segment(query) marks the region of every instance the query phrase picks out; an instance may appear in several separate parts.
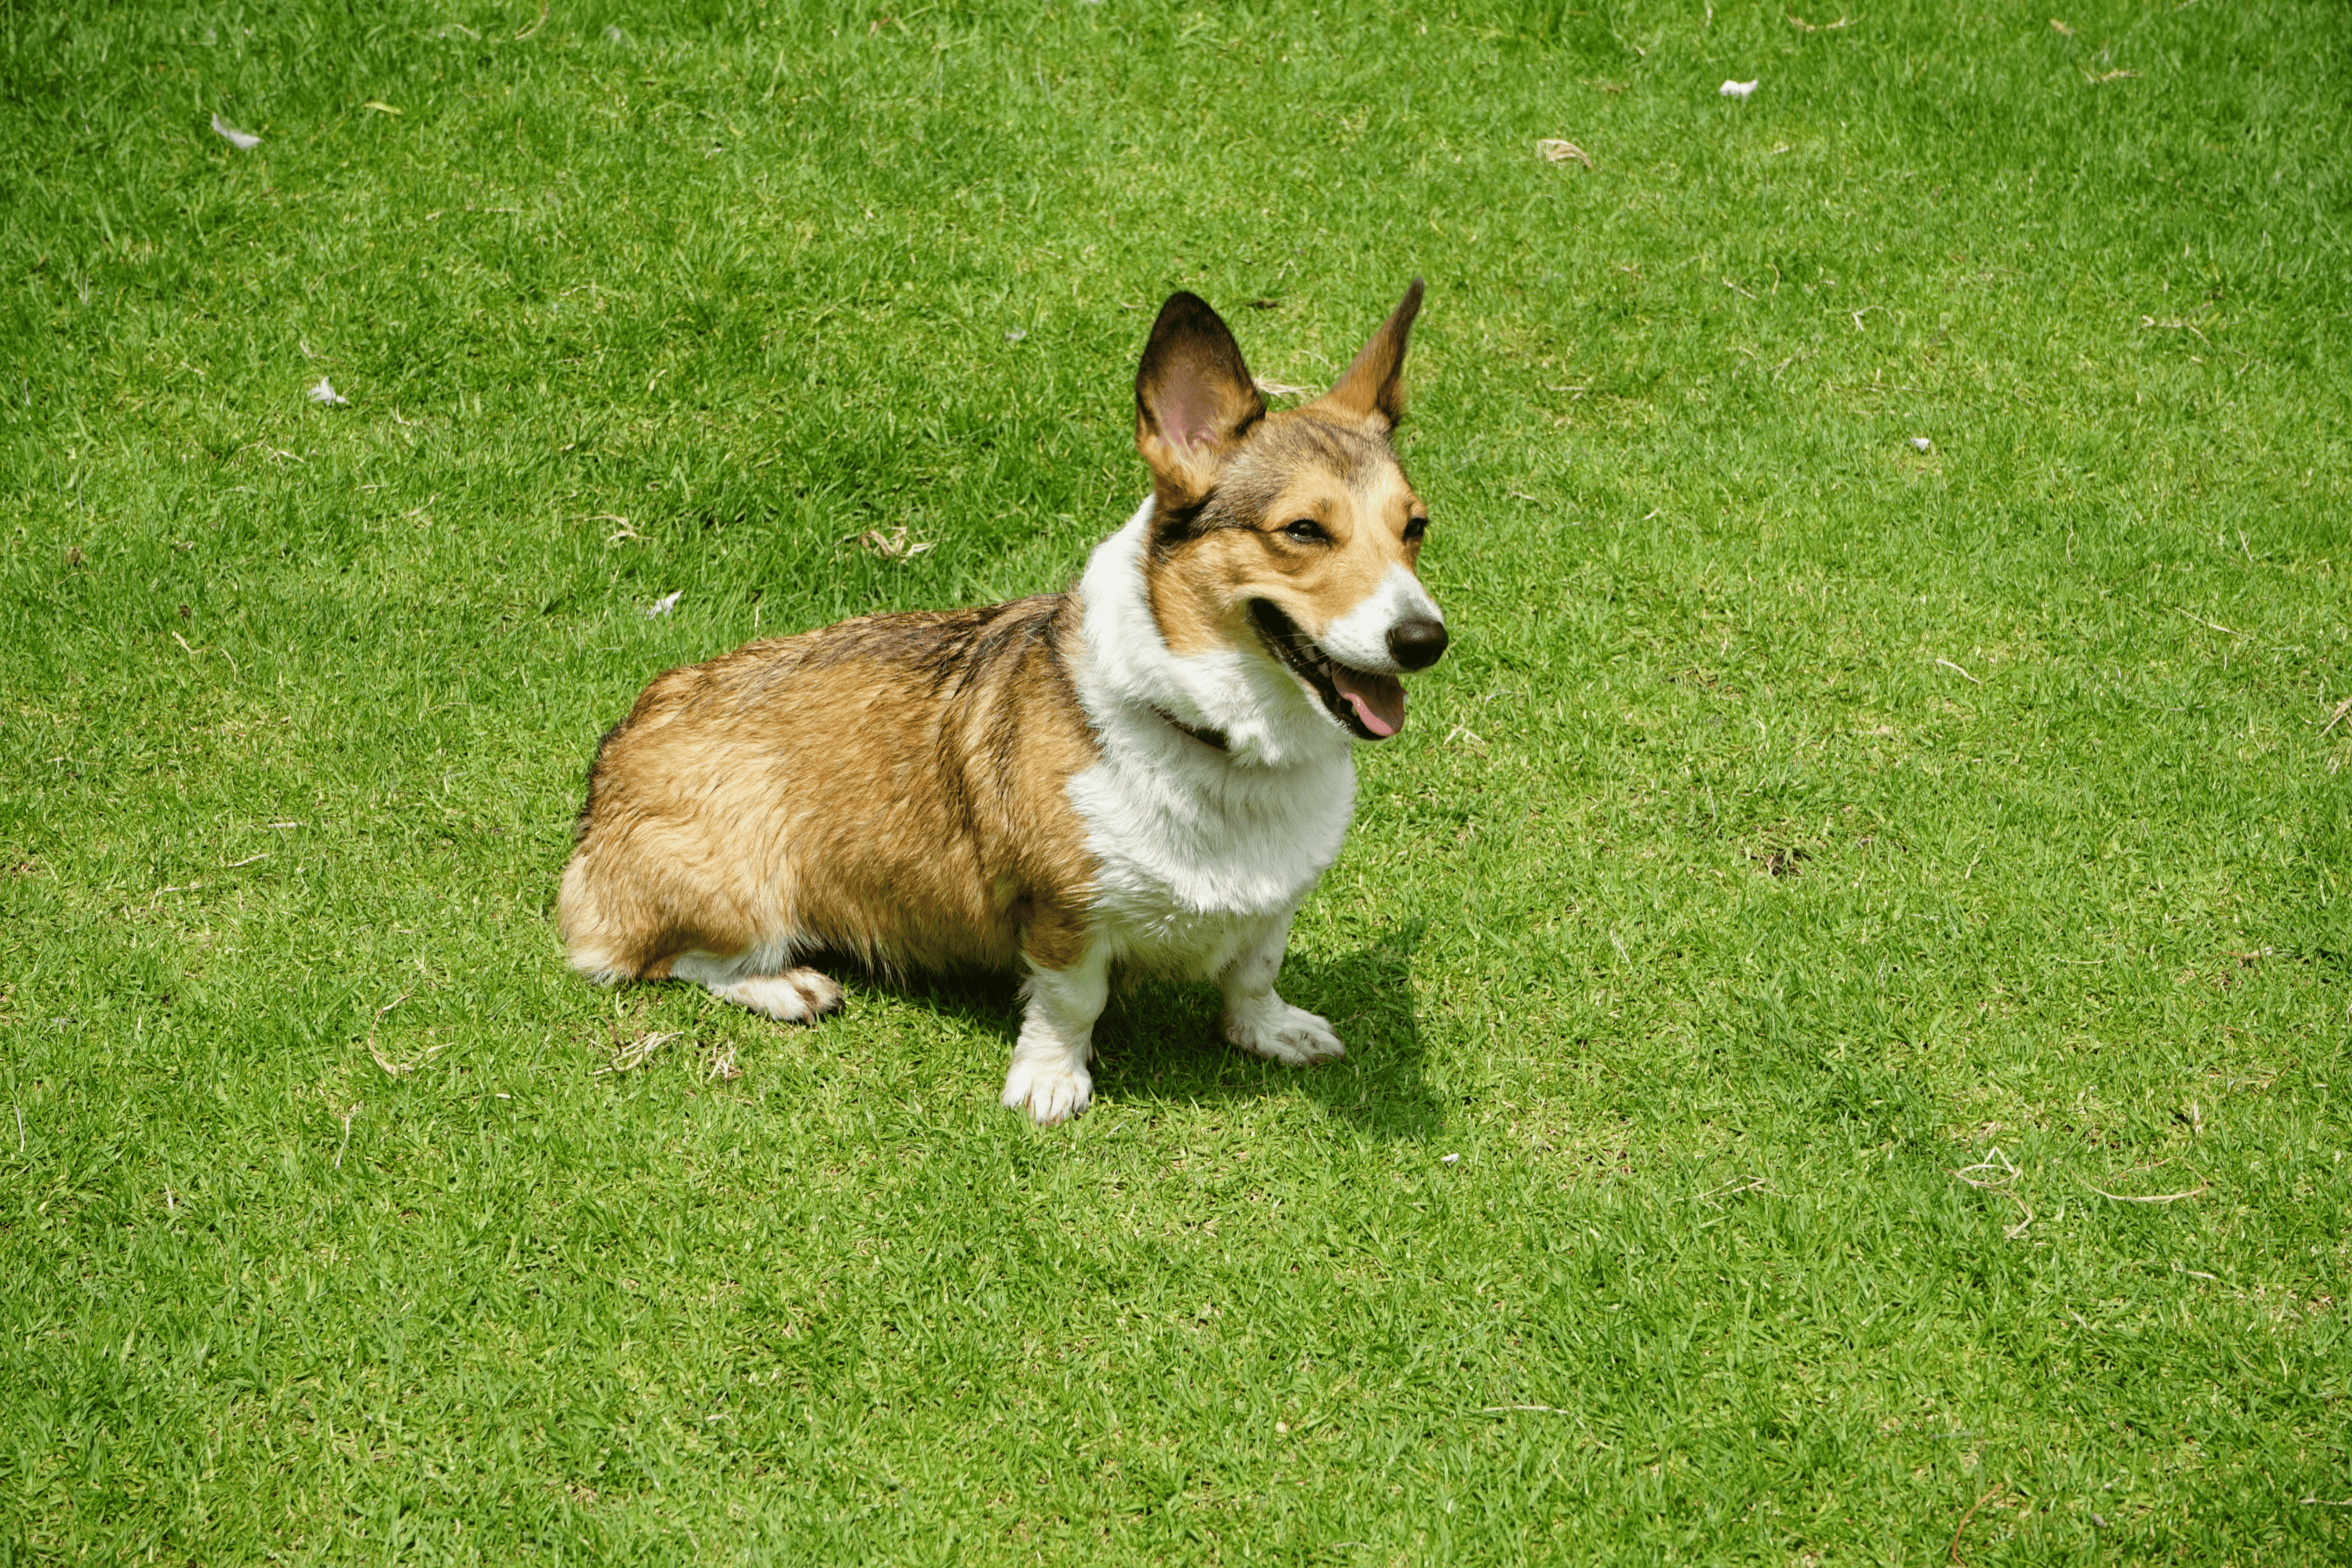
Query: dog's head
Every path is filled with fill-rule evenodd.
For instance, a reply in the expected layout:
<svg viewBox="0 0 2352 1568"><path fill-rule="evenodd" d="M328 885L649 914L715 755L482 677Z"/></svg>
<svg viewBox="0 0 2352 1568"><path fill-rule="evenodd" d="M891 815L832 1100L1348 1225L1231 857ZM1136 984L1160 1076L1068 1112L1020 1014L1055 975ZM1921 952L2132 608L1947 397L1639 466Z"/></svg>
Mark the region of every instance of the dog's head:
<svg viewBox="0 0 2352 1568"><path fill-rule="evenodd" d="M1141 361L1136 384L1138 447L1153 473L1155 503L1147 567L1152 612L1170 647L1181 655L1229 647L1280 665L1349 734L1371 742L1394 734L1405 719L1401 674L1433 665L1448 644L1443 616L1417 578L1416 563L1429 515L1389 443L1402 411L1401 364L1423 288L1419 279L1330 391L1301 407L1270 415L1225 323L1197 296L1178 292L1162 307Z"/></svg>

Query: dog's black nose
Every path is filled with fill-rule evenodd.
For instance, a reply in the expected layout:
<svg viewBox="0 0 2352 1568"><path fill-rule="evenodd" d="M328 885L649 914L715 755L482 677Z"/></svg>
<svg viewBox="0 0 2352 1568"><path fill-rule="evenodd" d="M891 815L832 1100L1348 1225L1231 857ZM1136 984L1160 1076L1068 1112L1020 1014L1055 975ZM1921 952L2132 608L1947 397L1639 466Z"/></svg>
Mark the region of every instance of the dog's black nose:
<svg viewBox="0 0 2352 1568"><path fill-rule="evenodd" d="M1444 653L1448 644L1448 635L1443 622L1424 617L1403 622L1390 629L1386 640L1392 657L1405 669L1418 671L1434 664Z"/></svg>

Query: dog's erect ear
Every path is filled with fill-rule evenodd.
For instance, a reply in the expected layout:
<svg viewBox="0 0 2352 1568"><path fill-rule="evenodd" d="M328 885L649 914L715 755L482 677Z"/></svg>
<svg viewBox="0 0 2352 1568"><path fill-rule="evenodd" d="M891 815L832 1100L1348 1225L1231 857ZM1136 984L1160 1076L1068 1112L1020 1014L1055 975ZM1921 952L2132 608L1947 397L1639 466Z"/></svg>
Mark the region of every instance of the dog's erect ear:
<svg viewBox="0 0 2352 1568"><path fill-rule="evenodd" d="M1423 293L1423 280L1414 278L1400 304L1373 335L1333 388L1311 406L1321 406L1360 418L1377 418L1391 428L1400 421L1403 408L1401 372L1410 330L1420 308Z"/></svg>
<svg viewBox="0 0 2352 1568"><path fill-rule="evenodd" d="M1163 304L1143 354L1136 381L1137 445L1155 479L1155 493L1162 509L1195 504L1205 496L1235 442L1267 412L1228 327L1204 301L1190 292L1178 292Z"/></svg>

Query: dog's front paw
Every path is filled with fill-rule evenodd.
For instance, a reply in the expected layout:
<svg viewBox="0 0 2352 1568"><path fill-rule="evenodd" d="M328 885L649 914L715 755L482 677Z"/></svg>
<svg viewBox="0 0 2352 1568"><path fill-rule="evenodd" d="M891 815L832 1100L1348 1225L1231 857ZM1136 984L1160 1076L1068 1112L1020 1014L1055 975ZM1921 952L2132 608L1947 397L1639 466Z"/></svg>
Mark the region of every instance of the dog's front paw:
<svg viewBox="0 0 2352 1568"><path fill-rule="evenodd" d="M1226 1037L1234 1044L1255 1055L1291 1066L1308 1066L1343 1057L1346 1049L1325 1018L1285 1003L1279 996L1269 993L1264 999L1229 1005L1225 1025Z"/></svg>
<svg viewBox="0 0 2352 1568"><path fill-rule="evenodd" d="M1007 1109L1026 1109L1039 1126L1054 1125L1071 1120L1087 1109L1091 1093L1091 1074L1082 1066L1072 1068L1016 1059L1010 1069L1001 1101Z"/></svg>

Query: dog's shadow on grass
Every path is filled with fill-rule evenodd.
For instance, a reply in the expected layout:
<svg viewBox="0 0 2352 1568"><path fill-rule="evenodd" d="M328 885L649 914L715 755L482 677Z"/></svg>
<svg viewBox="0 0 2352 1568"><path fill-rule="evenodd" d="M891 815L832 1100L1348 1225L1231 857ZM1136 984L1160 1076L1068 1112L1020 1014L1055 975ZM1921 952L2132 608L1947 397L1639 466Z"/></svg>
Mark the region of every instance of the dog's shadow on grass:
<svg viewBox="0 0 2352 1568"><path fill-rule="evenodd" d="M1097 1105L1232 1104L1297 1093L1318 1102L1333 1117L1376 1137L1418 1138L1436 1130L1444 1108L1426 1081L1411 966L1426 923L1417 921L1347 956L1321 961L1294 952L1286 957L1276 985L1286 1001L1328 1017L1347 1048L1345 1058L1306 1069L1270 1062L1238 1050L1223 1038L1221 997L1212 984L1130 977L1117 978L1096 1029L1094 1071ZM1000 1073L1020 1027L1021 1005L1008 978L978 974L919 974L887 979L867 973L864 978L985 1038L1001 1041L1003 1055L992 1065ZM831 953L802 960L835 974L856 974L856 961Z"/></svg>
<svg viewBox="0 0 2352 1568"><path fill-rule="evenodd" d="M1319 961L1293 951L1286 959L1277 985L1285 1000L1327 1017L1348 1049L1345 1058L1305 1069L1269 1062L1240 1051L1223 1038L1221 1001L1213 986L1148 980L1119 984L1097 1026L1095 1072L1097 1098L1112 1103L1148 1106L1158 1103L1213 1105L1294 1094L1314 1100L1332 1117L1376 1137L1418 1138L1436 1130L1444 1117L1442 1101L1427 1082L1411 967L1425 925L1416 921L1348 955Z"/></svg>

